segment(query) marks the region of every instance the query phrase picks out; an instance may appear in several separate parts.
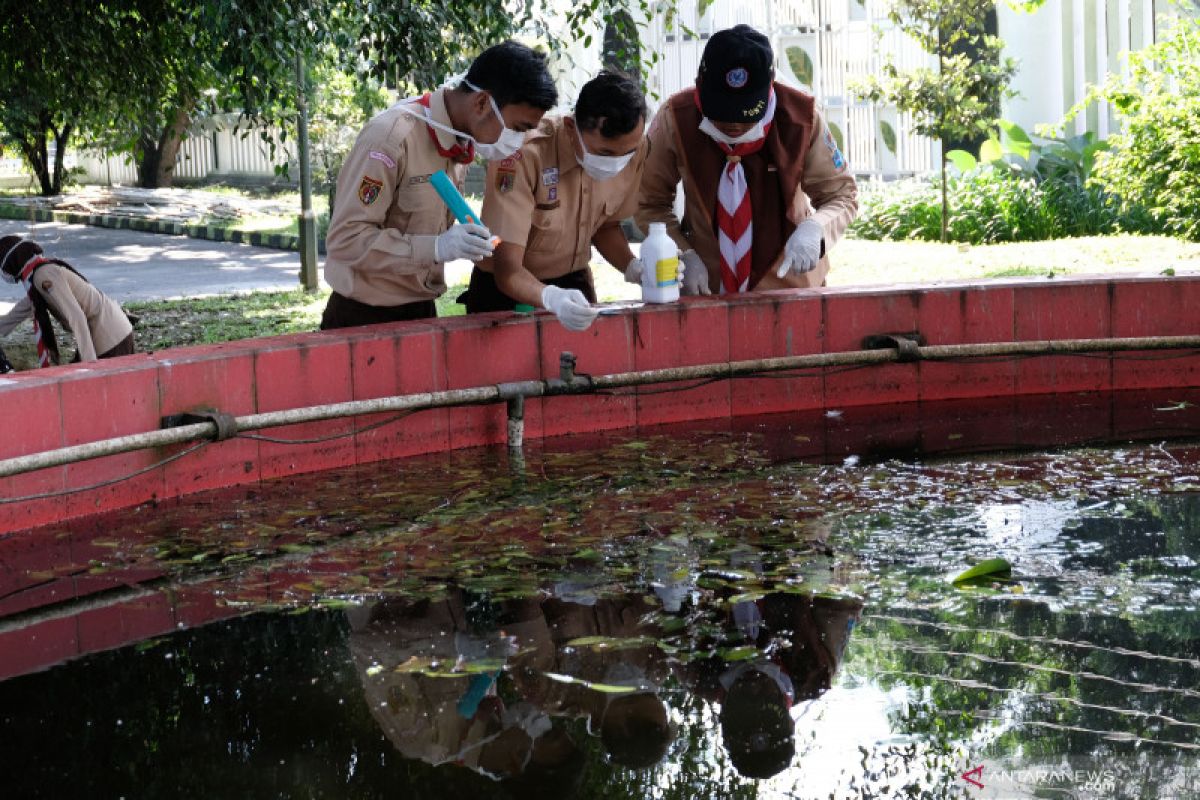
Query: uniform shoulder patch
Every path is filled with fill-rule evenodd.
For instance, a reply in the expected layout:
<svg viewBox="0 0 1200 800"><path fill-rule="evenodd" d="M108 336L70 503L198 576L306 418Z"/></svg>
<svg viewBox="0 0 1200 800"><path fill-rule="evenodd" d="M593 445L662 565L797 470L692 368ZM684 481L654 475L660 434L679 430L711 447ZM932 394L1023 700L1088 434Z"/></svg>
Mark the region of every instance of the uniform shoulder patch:
<svg viewBox="0 0 1200 800"><path fill-rule="evenodd" d="M363 204L368 206L374 203L378 198L383 186L383 182L363 175L358 190L358 197Z"/></svg>
<svg viewBox="0 0 1200 800"><path fill-rule="evenodd" d="M388 154L381 151L372 150L368 152L368 157L381 162L391 169L396 169L396 163Z"/></svg>
<svg viewBox="0 0 1200 800"><path fill-rule="evenodd" d="M828 128L824 133L824 142L829 150L832 162L836 170L843 171L846 167L846 162L844 157L840 150L832 133Z"/></svg>

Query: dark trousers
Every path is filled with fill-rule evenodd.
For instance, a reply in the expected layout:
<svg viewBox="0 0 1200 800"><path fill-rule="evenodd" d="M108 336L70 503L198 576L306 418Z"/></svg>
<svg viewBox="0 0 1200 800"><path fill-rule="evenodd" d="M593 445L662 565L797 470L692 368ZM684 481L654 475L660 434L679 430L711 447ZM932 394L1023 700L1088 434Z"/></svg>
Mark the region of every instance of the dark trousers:
<svg viewBox="0 0 1200 800"><path fill-rule="evenodd" d="M373 306L354 300L333 292L328 301L321 320L320 329L325 330L421 319L436 318L437 314L435 302L431 300L414 302L395 306Z"/></svg>
<svg viewBox="0 0 1200 800"><path fill-rule="evenodd" d="M468 313L482 313L496 311L513 311L517 303L499 289L493 273L483 271L476 267L472 272L467 292L459 296L458 302L465 305ZM579 289L591 303L597 302L590 269L584 268L556 278L541 279L543 283L566 289Z"/></svg>
<svg viewBox="0 0 1200 800"><path fill-rule="evenodd" d="M98 354L96 359L105 359L134 354L135 352L134 336L132 332L107 351ZM71 363L80 363L82 359L77 349Z"/></svg>

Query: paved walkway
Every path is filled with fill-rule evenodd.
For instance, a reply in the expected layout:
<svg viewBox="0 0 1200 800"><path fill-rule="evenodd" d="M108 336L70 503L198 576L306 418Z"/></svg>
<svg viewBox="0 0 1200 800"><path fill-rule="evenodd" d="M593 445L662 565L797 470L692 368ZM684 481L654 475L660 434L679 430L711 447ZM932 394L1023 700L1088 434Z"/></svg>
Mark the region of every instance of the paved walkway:
<svg viewBox="0 0 1200 800"><path fill-rule="evenodd" d="M299 256L297 252L164 235L51 222L30 222L0 220L0 236L14 234L33 238L41 244L48 255L68 261L106 293L120 301L188 297L247 291L292 289L299 286ZM5 311L20 297L21 287L0 283L0 312Z"/></svg>

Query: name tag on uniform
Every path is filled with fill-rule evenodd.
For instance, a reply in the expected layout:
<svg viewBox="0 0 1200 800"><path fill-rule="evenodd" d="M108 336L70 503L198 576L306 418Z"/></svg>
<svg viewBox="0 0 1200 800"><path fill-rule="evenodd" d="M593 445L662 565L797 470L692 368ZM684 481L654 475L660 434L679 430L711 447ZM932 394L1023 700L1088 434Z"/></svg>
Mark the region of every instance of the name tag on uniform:
<svg viewBox="0 0 1200 800"><path fill-rule="evenodd" d="M543 168L542 175L542 183L544 186L551 187L556 186L559 182L559 170L557 167Z"/></svg>
<svg viewBox="0 0 1200 800"><path fill-rule="evenodd" d="M426 175L416 175L409 178L406 185L412 186L429 182L432 176L430 173Z"/></svg>

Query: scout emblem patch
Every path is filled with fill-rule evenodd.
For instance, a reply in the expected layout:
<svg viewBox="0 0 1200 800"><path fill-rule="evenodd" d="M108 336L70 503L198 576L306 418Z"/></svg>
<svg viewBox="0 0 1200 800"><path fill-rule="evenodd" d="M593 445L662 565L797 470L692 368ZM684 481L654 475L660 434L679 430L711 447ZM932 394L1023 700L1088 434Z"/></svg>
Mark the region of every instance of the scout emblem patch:
<svg viewBox="0 0 1200 800"><path fill-rule="evenodd" d="M845 170L846 162L830 130L826 129L824 136L824 141L830 152L833 165L839 171Z"/></svg>
<svg viewBox="0 0 1200 800"><path fill-rule="evenodd" d="M505 170L501 170L497 172L495 184L497 190L502 193L506 193L512 190L515 184L515 172Z"/></svg>
<svg viewBox="0 0 1200 800"><path fill-rule="evenodd" d="M542 182L544 186L551 187L556 186L559 182L559 171L557 167L551 167L543 170L542 173Z"/></svg>
<svg viewBox="0 0 1200 800"><path fill-rule="evenodd" d="M358 196L361 202L365 205L372 205L378 198L384 183L380 181L364 176L361 181L358 191Z"/></svg>

